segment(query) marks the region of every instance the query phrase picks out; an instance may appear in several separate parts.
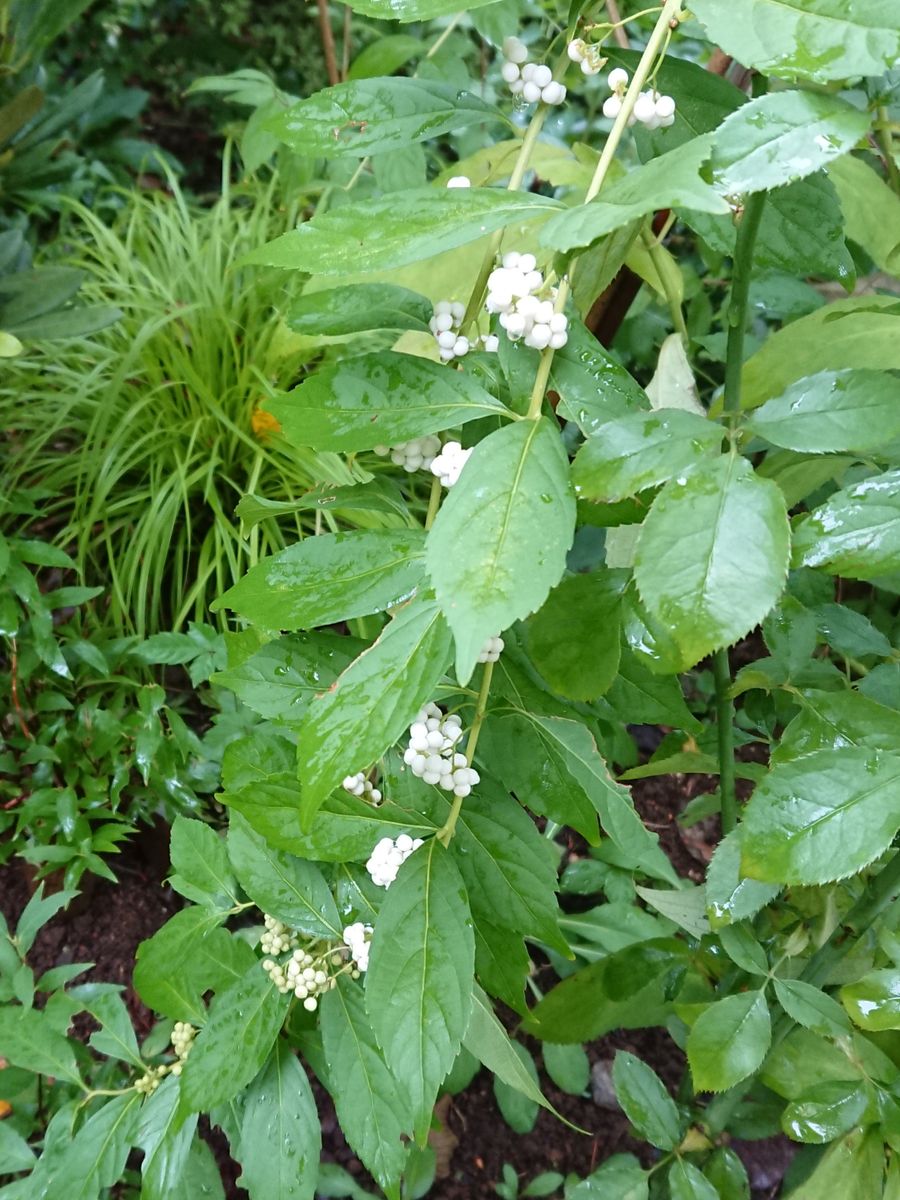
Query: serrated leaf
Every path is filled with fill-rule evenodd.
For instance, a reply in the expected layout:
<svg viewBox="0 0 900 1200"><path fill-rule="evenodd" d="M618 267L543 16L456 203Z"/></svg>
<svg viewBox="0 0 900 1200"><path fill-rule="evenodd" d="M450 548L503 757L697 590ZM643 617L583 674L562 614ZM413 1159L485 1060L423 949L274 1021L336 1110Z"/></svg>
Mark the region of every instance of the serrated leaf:
<svg viewBox="0 0 900 1200"><path fill-rule="evenodd" d="M900 470L894 470L862 481L835 493L828 500L799 522L794 532L792 562L797 566L821 567L830 573L861 579L874 579L900 569Z"/></svg>
<svg viewBox="0 0 900 1200"><path fill-rule="evenodd" d="M460 684L467 683L486 639L537 609L562 575L574 532L575 504L568 477L568 463L557 429L546 417L536 421L520 421L492 433L479 442L440 509L426 542L426 564L440 605L453 632L456 644L456 671Z"/></svg>
<svg viewBox="0 0 900 1200"><path fill-rule="evenodd" d="M550 217L540 232L540 241L542 245L564 253L587 245L636 219L662 208L685 208L717 214L728 214L730 206L717 191L700 177L700 169L710 156L713 136L707 135L693 140L638 167L606 186L598 198Z"/></svg>
<svg viewBox="0 0 900 1200"><path fill-rule="evenodd" d="M819 884L835 880L859 871L888 848L900 824L896 800L900 769L900 758L864 748L849 747L838 750L821 750L773 768L753 794L744 812L742 843L742 869L751 877L774 883Z"/></svg>
<svg viewBox="0 0 900 1200"><path fill-rule="evenodd" d="M271 1050L287 1013L290 997L279 992L259 963L255 961L244 976L225 990L216 994L210 1008L207 1022L197 1037L182 1070L180 1107L183 1112L205 1111L234 1097L257 1075Z"/></svg>
<svg viewBox="0 0 900 1200"><path fill-rule="evenodd" d="M285 314L285 322L293 331L309 336L339 336L379 329L428 331L433 311L431 302L424 296L398 285L380 282L376 283L361 283L324 290L307 292L292 302Z"/></svg>
<svg viewBox="0 0 900 1200"><path fill-rule="evenodd" d="M777 979L773 981L778 1001L790 1017L803 1027L821 1035L834 1038L845 1036L850 1030L849 1022L841 1006L830 996L817 987L798 979Z"/></svg>
<svg viewBox="0 0 900 1200"><path fill-rule="evenodd" d="M354 274L402 266L466 244L513 223L524 223L560 209L560 202L531 193L481 188L438 189L430 186L348 204L331 209L246 256L244 262L296 270L323 275Z"/></svg>
<svg viewBox="0 0 900 1200"><path fill-rule="evenodd" d="M302 819L308 828L324 799L346 775L367 768L401 737L417 710L432 698L437 684L450 663L451 641L446 621L433 601L414 601L398 611L378 639L343 672L333 687L313 701L298 731L298 767L302 787L300 802Z"/></svg>
<svg viewBox="0 0 900 1200"><path fill-rule="evenodd" d="M505 120L500 112L474 95L446 83L409 77L375 77L348 81L321 90L267 120L262 127L283 142L296 154L320 158L363 157L390 151L486 120Z"/></svg>
<svg viewBox="0 0 900 1200"><path fill-rule="evenodd" d="M724 1091L752 1074L761 1064L769 1048L771 1037L771 1020L763 991L750 991L729 996L710 1005L697 1019L688 1035L687 1054L696 1091Z"/></svg>
<svg viewBox="0 0 900 1200"><path fill-rule="evenodd" d="M810 175L852 149L858 140L864 137L869 127L869 115L835 96L809 91L780 91L758 96L727 117L715 133L712 151L712 172L716 186L725 194L740 195L776 188Z"/></svg>
<svg viewBox="0 0 900 1200"><path fill-rule="evenodd" d="M900 22L892 0L862 0L851 9L840 0L732 0L726 11L717 0L696 0L691 9L705 27L711 41L749 67L786 78L804 79L820 83L862 75L880 75L895 62L900 54Z"/></svg>
<svg viewBox="0 0 900 1200"><path fill-rule="evenodd" d="M617 1098L627 1118L643 1138L662 1150L674 1150L681 1140L681 1122L676 1105L656 1073L638 1057L620 1049L615 1056L612 1072L612 1078Z"/></svg>
<svg viewBox="0 0 900 1200"><path fill-rule="evenodd" d="M742 637L774 607L784 587L788 567L789 533L784 497L775 484L756 475L746 459L728 453L692 475L671 480L657 496L641 528L635 555L635 581L651 617L663 622L686 657L693 663Z"/></svg>
<svg viewBox="0 0 900 1200"><path fill-rule="evenodd" d="M573 481L578 498L610 502L620 500L659 484L697 465L721 444L724 432L721 427L695 413L677 409L633 413L600 426L578 451L573 466Z"/></svg>
<svg viewBox="0 0 900 1200"><path fill-rule="evenodd" d="M606 692L615 679L620 659L620 637L623 573L601 570L588 574L567 577L551 591L545 603L528 623L527 636L531 658L543 677L557 693L571 699L585 701L597 699Z"/></svg>
<svg viewBox="0 0 900 1200"><path fill-rule="evenodd" d="M347 451L369 450L379 445L392 445L459 426L473 419L509 414L506 408L470 376L449 370L445 365L392 350L346 359L316 371L288 395L267 402L267 407L281 424L284 436L291 444L324 450Z"/></svg>
<svg viewBox="0 0 900 1200"><path fill-rule="evenodd" d="M248 1191L252 1200L312 1200L316 1193L321 1138L317 1109L307 1076L296 1055L283 1040L279 1040L268 1063L248 1087L243 1098L239 1144L231 1150L243 1168L238 1183Z"/></svg>
<svg viewBox="0 0 900 1200"><path fill-rule="evenodd" d="M329 1065L329 1085L343 1133L358 1156L389 1197L396 1197L407 1154L403 1139L412 1130L407 1104L375 1041L365 1008L362 987L346 978L339 978L337 985L324 996L321 1003L321 1026L324 1052Z"/></svg>
<svg viewBox="0 0 900 1200"><path fill-rule="evenodd" d="M848 369L840 371L822 371L793 383L780 397L770 400L754 411L746 425L750 430L775 445L796 451L819 454L844 451L863 452L876 449L900 434L900 381L889 373L863 369Z"/></svg>
<svg viewBox="0 0 900 1200"><path fill-rule="evenodd" d="M379 1044L409 1102L417 1141L423 1140L431 1121L431 1111L441 1083L450 1069L468 1025L472 1004L474 945L469 909L460 875L448 853L433 837L409 857L388 891L376 921L366 982L366 1008Z"/></svg>
<svg viewBox="0 0 900 1200"><path fill-rule="evenodd" d="M171 864L176 874L170 881L173 887L183 895L198 903L219 902L219 906L230 907L237 903L236 886L229 864L224 842L206 822L178 815L173 822L170 841Z"/></svg>
<svg viewBox="0 0 900 1200"><path fill-rule="evenodd" d="M260 561L210 607L216 612L226 607L264 628L291 630L323 625L381 612L408 598L420 584L424 570L422 556L424 535L418 530L375 530L320 535L306 539Z"/></svg>
<svg viewBox="0 0 900 1200"><path fill-rule="evenodd" d="M233 813L228 832L228 854L242 888L261 910L312 937L322 937L341 941L342 923L330 889L317 865L270 846L240 815Z"/></svg>

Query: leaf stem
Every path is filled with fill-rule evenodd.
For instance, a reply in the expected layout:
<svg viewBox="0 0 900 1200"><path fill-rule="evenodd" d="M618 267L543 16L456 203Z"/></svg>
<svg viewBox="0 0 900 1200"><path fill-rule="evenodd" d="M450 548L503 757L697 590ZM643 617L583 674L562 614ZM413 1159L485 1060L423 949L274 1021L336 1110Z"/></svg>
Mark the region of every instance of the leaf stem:
<svg viewBox="0 0 900 1200"><path fill-rule="evenodd" d="M486 713L494 663L488 662L484 664L474 718L468 734L466 749L466 757L468 765L472 764L480 732ZM454 835L455 829L463 802L463 797L454 796L452 807L445 823L435 836L446 848Z"/></svg>
<svg viewBox="0 0 900 1200"><path fill-rule="evenodd" d="M652 69L659 49L666 41L671 21L679 17L683 0L666 0L624 96L622 106L607 138L583 202L587 204L596 198L603 185L629 121L634 106ZM542 354L531 395L527 417L534 420L539 419L555 351L548 347ZM555 306L556 312L564 312L576 266L574 262L569 269L567 277L562 279L559 286Z"/></svg>
<svg viewBox="0 0 900 1200"><path fill-rule="evenodd" d="M741 385L750 283L752 277L753 253L765 203L766 192L759 192L748 197L737 235L733 265L731 289L727 313L728 329L723 404L724 410L729 417L733 445L734 421L741 408ZM737 825L737 804L735 784L733 727L735 711L730 691L732 682L727 648L717 650L713 658L713 670L715 683L722 828L724 834L731 832Z"/></svg>

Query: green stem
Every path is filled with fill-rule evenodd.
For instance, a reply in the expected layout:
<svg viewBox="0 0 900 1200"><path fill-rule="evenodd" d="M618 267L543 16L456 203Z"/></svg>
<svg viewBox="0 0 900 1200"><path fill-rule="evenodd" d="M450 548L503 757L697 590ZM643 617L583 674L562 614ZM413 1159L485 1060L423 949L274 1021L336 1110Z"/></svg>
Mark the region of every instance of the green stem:
<svg viewBox="0 0 900 1200"><path fill-rule="evenodd" d="M666 0L623 99L622 106L609 134L584 199L585 204L590 203L600 192L628 124L634 105L650 74L659 49L665 42L671 21L679 16L683 0ZM555 351L548 347L542 354L529 404L527 418L537 420L540 416ZM572 263L567 276L559 285L555 307L556 312L563 312L570 291L576 264Z"/></svg>
<svg viewBox="0 0 900 1200"><path fill-rule="evenodd" d="M732 427L741 406L741 381L750 284L752 279L753 253L765 203L765 192L759 192L749 197L738 229L733 266L731 290L727 313L728 328L723 405ZM735 788L733 731L734 707L730 692L732 682L727 650L723 648L714 654L713 663L716 699L722 830L726 835L737 825L737 804Z"/></svg>
<svg viewBox="0 0 900 1200"><path fill-rule="evenodd" d="M488 662L484 664L474 718L468 734L466 749L466 757L468 765L472 764L482 725L485 718L494 663ZM452 807L445 823L436 835L439 841L446 847L454 835L455 829L463 802L463 797L454 796Z"/></svg>

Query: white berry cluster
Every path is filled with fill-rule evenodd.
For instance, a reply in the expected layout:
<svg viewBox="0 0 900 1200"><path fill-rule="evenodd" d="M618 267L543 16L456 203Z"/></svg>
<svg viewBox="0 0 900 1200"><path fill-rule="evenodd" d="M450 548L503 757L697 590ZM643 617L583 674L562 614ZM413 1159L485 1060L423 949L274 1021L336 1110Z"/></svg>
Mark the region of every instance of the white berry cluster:
<svg viewBox="0 0 900 1200"><path fill-rule="evenodd" d="M505 39L502 46L504 61L501 68L501 76L509 86L513 95L520 96L525 103L535 103L541 101L549 105L561 105L566 97L567 89L561 82L553 80L551 68L545 65L526 61L528 57L527 47L519 38L512 36Z"/></svg>
<svg viewBox="0 0 900 1200"><path fill-rule="evenodd" d="M373 786L372 782L367 778L364 772L358 772L357 774L345 777L341 784L344 789L354 795L365 799L375 805L379 804L382 799L382 792Z"/></svg>
<svg viewBox="0 0 900 1200"><path fill-rule="evenodd" d="M497 634L497 636L488 638L479 654L477 662L481 663L492 663L498 661L505 644L503 638Z"/></svg>
<svg viewBox="0 0 900 1200"><path fill-rule="evenodd" d="M437 341L441 360L446 362L462 357L470 351L470 340L459 332L461 322L465 314L465 304L441 299L434 307L434 314L430 320L429 325Z"/></svg>
<svg viewBox="0 0 900 1200"><path fill-rule="evenodd" d="M535 255L511 251L504 255L500 266L489 275L486 305L488 312L499 314L499 321L511 340L524 339L526 345L542 350L549 346L554 350L562 348L568 340L566 315L555 312L552 299L539 300L537 294L544 286L543 274L536 268Z"/></svg>
<svg viewBox="0 0 900 1200"><path fill-rule="evenodd" d="M458 480L464 466L471 454L473 449L464 449L458 441L449 441L443 445L440 453L433 460L430 465L430 469L433 475L438 478L444 487L449 488L455 485Z"/></svg>
<svg viewBox="0 0 900 1200"><path fill-rule="evenodd" d="M351 959L355 965L357 971L363 973L367 971L373 926L360 922L356 922L344 928L343 933L343 943L349 950Z"/></svg>
<svg viewBox="0 0 900 1200"><path fill-rule="evenodd" d="M190 1023L178 1021L174 1025L171 1036L171 1044L178 1060L170 1068L171 1073L177 1076L181 1074L182 1066L191 1051L197 1031Z"/></svg>
<svg viewBox="0 0 900 1200"><path fill-rule="evenodd" d="M296 947L298 943L296 933L279 920L268 914L264 914L264 922L265 930L261 936L260 945L264 955L278 955Z"/></svg>
<svg viewBox="0 0 900 1200"><path fill-rule="evenodd" d="M382 838L375 846L366 864L366 869L375 884L386 889L393 883L402 864L422 843L422 839L413 839L409 834L400 834L395 841L389 837Z"/></svg>
<svg viewBox="0 0 900 1200"><path fill-rule="evenodd" d="M568 58L573 62L579 64L584 75L591 76L598 74L607 60L599 55L599 48L586 42L582 39L574 39L568 43L567 50Z"/></svg>
<svg viewBox="0 0 900 1200"><path fill-rule="evenodd" d="M425 436L392 446L380 445L374 447L374 452L381 457L390 456L391 462L409 472L413 472L422 469L429 469L432 462L441 449L440 439L434 435Z"/></svg>
<svg viewBox="0 0 900 1200"><path fill-rule="evenodd" d="M638 123L643 124L650 131L663 127L671 126L674 122L676 103L671 96L661 95L654 90L640 92L629 119L629 126ZM607 77L607 82L612 94L604 103L602 111L604 116L613 120L618 117L622 107L624 95L629 79L628 72L621 68L614 68Z"/></svg>
<svg viewBox="0 0 900 1200"><path fill-rule="evenodd" d="M415 776L423 779L428 784L437 785L459 797L467 796L480 779L477 771L469 767L465 755L456 751L456 746L462 736L461 720L456 714L444 715L436 705L428 704L417 715L409 730L409 742L403 759Z"/></svg>

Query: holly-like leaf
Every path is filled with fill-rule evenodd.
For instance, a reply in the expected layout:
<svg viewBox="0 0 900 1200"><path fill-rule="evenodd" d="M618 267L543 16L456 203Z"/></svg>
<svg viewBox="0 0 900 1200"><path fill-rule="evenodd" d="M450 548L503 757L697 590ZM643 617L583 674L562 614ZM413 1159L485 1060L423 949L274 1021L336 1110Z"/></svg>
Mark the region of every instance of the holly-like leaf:
<svg viewBox="0 0 900 1200"><path fill-rule="evenodd" d="M321 1005L321 1024L324 1052L329 1065L328 1081L342 1130L349 1143L388 1197L398 1198L400 1177L408 1154L403 1140L412 1130L407 1104L375 1041L365 1008L362 987L344 977L323 997Z"/></svg>
<svg viewBox="0 0 900 1200"><path fill-rule="evenodd" d="M377 918L366 979L366 1008L385 1059L408 1100L417 1139L422 1141L428 1129L437 1092L453 1062L467 1028L471 1011L474 967L474 941L468 904L461 878L447 850L433 837L408 858L388 891Z"/></svg>
<svg viewBox="0 0 900 1200"><path fill-rule="evenodd" d="M292 302L285 314L285 322L293 331L310 336L341 336L372 330L415 330L427 332L433 311L432 304L426 297L398 285L380 282L376 283L361 283L324 290L307 292Z"/></svg>
<svg viewBox="0 0 900 1200"><path fill-rule="evenodd" d="M568 477L568 463L557 429L546 417L536 421L521 420L487 436L475 448L460 477L442 505L426 543L426 563L440 605L453 632L456 644L456 672L461 685L468 681L485 641L540 607L553 585L561 578L574 531L575 503Z"/></svg>
<svg viewBox="0 0 900 1200"><path fill-rule="evenodd" d="M721 427L695 413L674 408L650 412L636 412L601 425L579 450L573 465L573 482L579 498L609 502L620 500L661 483L696 466L720 446L724 432Z"/></svg>
<svg viewBox="0 0 900 1200"><path fill-rule="evenodd" d="M626 1116L642 1137L658 1148L669 1151L674 1149L681 1140L681 1122L676 1105L656 1073L638 1057L620 1049L616 1054L612 1072L612 1078L617 1098Z"/></svg>
<svg viewBox="0 0 900 1200"><path fill-rule="evenodd" d="M289 394L266 404L281 425L285 438L294 445L339 451L367 450L379 445L390 445L460 426L473 419L507 414L506 408L470 376L447 370L446 366L421 358L388 350L347 359L317 371Z"/></svg>
<svg viewBox="0 0 900 1200"><path fill-rule="evenodd" d="M705 27L711 41L749 67L784 77L821 83L864 75L880 75L900 57L900 20L892 0L864 0L850 8L840 0L733 0L725 10L718 0L696 0L691 9Z"/></svg>
<svg viewBox="0 0 900 1200"><path fill-rule="evenodd" d="M244 976L214 997L206 1023L194 1043L181 1075L181 1111L186 1112L205 1111L236 1096L257 1074L271 1051L287 1013L290 997L279 992L259 963L254 961Z"/></svg>
<svg viewBox="0 0 900 1200"><path fill-rule="evenodd" d="M333 687L313 701L298 732L298 762L301 785L301 816L308 829L326 796L349 774L366 768L399 739L418 709L432 698L437 684L449 664L451 649L450 633L441 612L432 601L414 601L399 610L378 639L345 670Z"/></svg>
<svg viewBox="0 0 900 1200"><path fill-rule="evenodd" d="M513 223L521 224L560 209L560 202L533 193L486 188L452 189L429 187L384 195L330 209L246 256L244 262L325 275L347 275L401 266L451 250Z"/></svg>
<svg viewBox="0 0 900 1200"><path fill-rule="evenodd" d="M756 475L745 458L728 453L702 470L670 481L657 496L641 529L635 556L635 580L650 615L668 627L679 648L692 663L713 651L736 641L761 621L777 602L784 586L788 566L789 532L784 497L775 484Z"/></svg>
<svg viewBox="0 0 900 1200"><path fill-rule="evenodd" d="M724 1091L753 1073L761 1064L769 1048L771 1037L771 1020L763 991L750 991L729 996L712 1004L697 1018L688 1037L687 1052L696 1091Z"/></svg>
<svg viewBox="0 0 900 1200"><path fill-rule="evenodd" d="M311 936L330 938L340 942L342 925L331 891L317 866L282 850L274 849L236 812L231 818L228 836L228 855L243 889L262 911Z"/></svg>
<svg viewBox="0 0 900 1200"><path fill-rule="evenodd" d="M321 90L267 120L262 127L289 146L294 153L315 158L364 157L403 148L411 144L479 122L504 119L499 111L473 94L434 80L408 77L379 77L351 80Z"/></svg>
<svg viewBox="0 0 900 1200"><path fill-rule="evenodd" d="M742 843L742 869L753 878L785 884L820 884L844 877L860 870L888 848L900 824L896 800L900 768L899 757L863 748L847 747L817 751L773 768L754 793L744 812Z"/></svg>
<svg viewBox="0 0 900 1200"><path fill-rule="evenodd" d="M900 469L869 478L837 492L798 524L794 534L793 561L796 566L820 567L831 573L859 579L874 579L900 569Z"/></svg>
<svg viewBox="0 0 900 1200"><path fill-rule="evenodd" d="M413 594L423 577L423 534L418 530L373 530L312 536L260 561L210 607L217 611L227 608L267 629L298 629L333 623L386 610Z"/></svg>
<svg viewBox="0 0 900 1200"><path fill-rule="evenodd" d="M747 425L750 430L775 445L799 452L822 453L849 451L860 453L876 449L900 434L900 380L888 373L863 369L848 369L840 371L822 371L794 383L779 397L770 400L754 411Z"/></svg>
<svg viewBox="0 0 900 1200"><path fill-rule="evenodd" d="M587 246L624 225L658 209L684 207L698 211L719 214L729 214L730 206L717 191L700 177L700 169L710 156L713 136L706 135L653 159L606 186L597 199L552 216L541 229L540 240L542 245L564 252Z"/></svg>
<svg viewBox="0 0 900 1200"><path fill-rule="evenodd" d="M307 1076L296 1055L283 1040L279 1040L267 1064L246 1090L243 1099L239 1144L231 1149L243 1168L239 1182L255 1200L312 1200L316 1193L321 1138L317 1109Z"/></svg>

